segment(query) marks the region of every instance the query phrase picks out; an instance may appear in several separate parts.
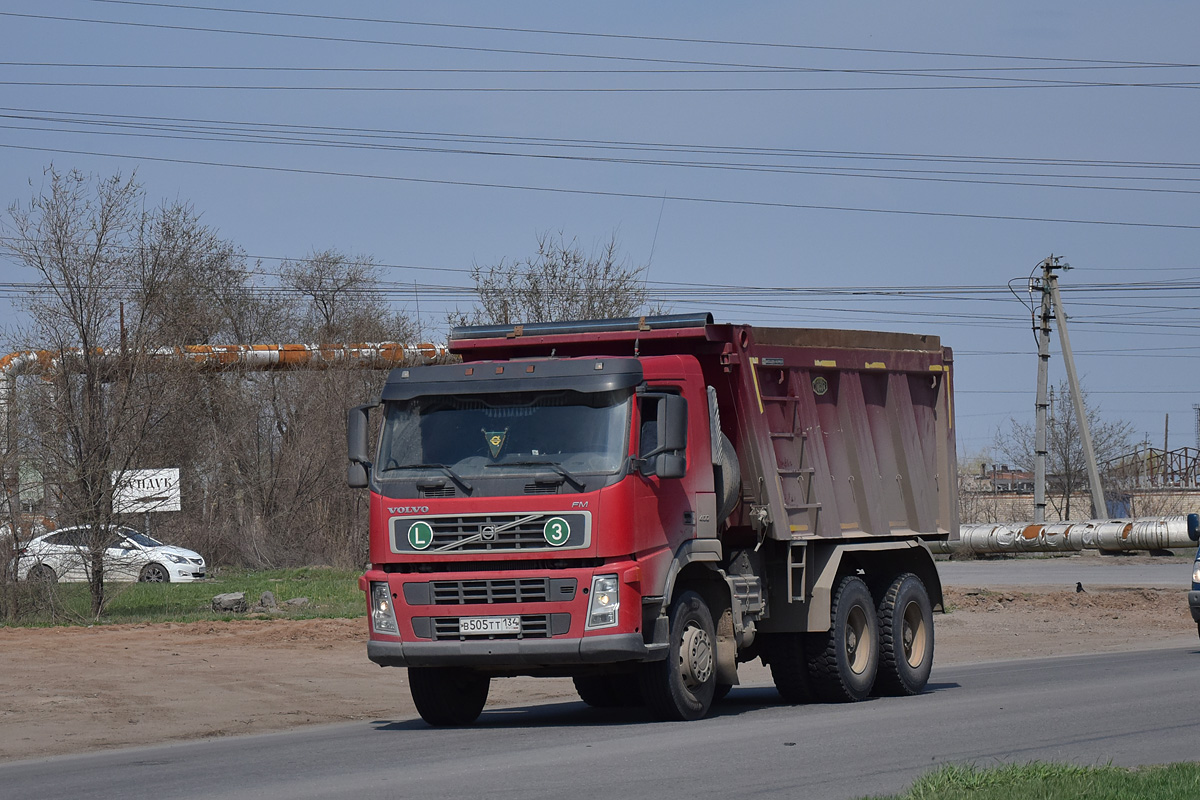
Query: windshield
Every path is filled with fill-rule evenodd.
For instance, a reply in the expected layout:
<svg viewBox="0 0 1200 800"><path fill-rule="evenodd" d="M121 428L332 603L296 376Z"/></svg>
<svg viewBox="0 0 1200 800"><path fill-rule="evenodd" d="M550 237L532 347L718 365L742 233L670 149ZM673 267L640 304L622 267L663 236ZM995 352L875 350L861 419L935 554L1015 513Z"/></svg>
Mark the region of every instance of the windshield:
<svg viewBox="0 0 1200 800"><path fill-rule="evenodd" d="M627 451L631 390L613 392L585 393L571 391L549 392L522 392L482 395L423 397L389 403L384 425L378 467L381 476L391 480L421 469L448 468L460 476L497 477L555 464L574 474L614 473L622 469Z"/></svg>
<svg viewBox="0 0 1200 800"><path fill-rule="evenodd" d="M122 533L129 539L145 547L156 547L165 546L164 544L145 534L128 529L122 529Z"/></svg>

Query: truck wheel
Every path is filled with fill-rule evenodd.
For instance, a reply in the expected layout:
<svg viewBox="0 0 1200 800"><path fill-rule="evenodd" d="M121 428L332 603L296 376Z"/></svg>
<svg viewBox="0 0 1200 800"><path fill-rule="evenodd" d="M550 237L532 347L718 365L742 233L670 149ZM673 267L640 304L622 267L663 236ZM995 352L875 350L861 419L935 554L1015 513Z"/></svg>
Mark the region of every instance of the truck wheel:
<svg viewBox="0 0 1200 800"><path fill-rule="evenodd" d="M804 633L776 633L770 635L768 655L772 677L776 687L785 702L791 704L807 703L811 698L811 693L808 676L808 666L805 658Z"/></svg>
<svg viewBox="0 0 1200 800"><path fill-rule="evenodd" d="M436 727L466 725L476 721L486 702L490 686L490 678L461 668L445 667L409 667L408 672L411 695L421 717L429 724Z"/></svg>
<svg viewBox="0 0 1200 800"><path fill-rule="evenodd" d="M875 605L867 586L861 578L852 575L842 578L831 603L831 626L828 632L808 634L806 642L809 684L815 699L827 702L861 701L869 696L876 677L879 658L879 633Z"/></svg>
<svg viewBox="0 0 1200 800"><path fill-rule="evenodd" d="M653 715L660 720L693 720L705 717L711 706L716 686L715 630L710 611L701 597L695 592L685 591L673 602L669 614L670 639L667 659L643 664L639 677L643 699Z"/></svg>
<svg viewBox="0 0 1200 800"><path fill-rule="evenodd" d="M878 609L880 633L880 659L876 688L876 694L891 696L905 696L921 693L928 681L932 666L934 650L934 629L931 604L924 583L913 573L904 573L894 580L880 602Z"/></svg>
<svg viewBox="0 0 1200 800"><path fill-rule="evenodd" d="M573 678L573 684L581 700L588 705L595 708L609 708L618 707L620 704L613 687L605 675L597 676L581 676Z"/></svg>
<svg viewBox="0 0 1200 800"><path fill-rule="evenodd" d="M574 686L581 699L589 706L597 708L616 708L640 705L641 697L636 674L622 674L581 676L573 678Z"/></svg>

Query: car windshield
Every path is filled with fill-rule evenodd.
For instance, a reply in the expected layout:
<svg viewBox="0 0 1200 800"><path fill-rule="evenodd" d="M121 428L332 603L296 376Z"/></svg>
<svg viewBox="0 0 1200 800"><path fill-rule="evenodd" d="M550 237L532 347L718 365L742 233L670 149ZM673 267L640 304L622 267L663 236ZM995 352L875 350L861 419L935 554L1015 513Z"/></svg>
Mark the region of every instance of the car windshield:
<svg viewBox="0 0 1200 800"><path fill-rule="evenodd" d="M406 472L452 470L455 475L467 477L501 477L555 464L573 474L615 473L622 468L627 451L631 390L590 393L570 391L422 397L389 403L383 429L378 465L379 475L386 479L402 478Z"/></svg>
<svg viewBox="0 0 1200 800"><path fill-rule="evenodd" d="M144 547L158 547L165 546L163 543L145 534L128 529L122 529L121 533L127 538Z"/></svg>

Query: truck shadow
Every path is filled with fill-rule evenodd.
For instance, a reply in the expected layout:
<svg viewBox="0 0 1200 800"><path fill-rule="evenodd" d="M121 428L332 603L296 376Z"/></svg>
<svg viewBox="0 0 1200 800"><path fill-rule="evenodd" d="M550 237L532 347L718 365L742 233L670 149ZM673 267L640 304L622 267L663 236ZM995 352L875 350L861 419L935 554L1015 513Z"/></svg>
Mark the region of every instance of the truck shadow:
<svg viewBox="0 0 1200 800"><path fill-rule="evenodd" d="M476 722L463 728L502 729L568 727L622 726L640 724L673 724L656 722L644 707L591 708L578 699L485 710ZM734 688L727 697L715 704L706 719L710 720L738 716L770 708L789 707L801 712L831 707L836 704L811 703L792 706L783 702L774 687L754 686ZM379 720L372 723L375 732L430 730L430 726L420 719L391 721ZM922 695L936 694L959 688L960 684L953 682L929 683ZM870 698L867 703L899 703L914 700L918 698Z"/></svg>

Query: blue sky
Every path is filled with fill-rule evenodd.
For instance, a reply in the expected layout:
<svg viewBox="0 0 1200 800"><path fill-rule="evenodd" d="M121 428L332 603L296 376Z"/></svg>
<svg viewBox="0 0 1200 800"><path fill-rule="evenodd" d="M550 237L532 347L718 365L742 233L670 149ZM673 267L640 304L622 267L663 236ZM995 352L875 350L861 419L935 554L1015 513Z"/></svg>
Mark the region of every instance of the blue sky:
<svg viewBox="0 0 1200 800"><path fill-rule="evenodd" d="M650 292L677 311L712 310L719 320L774 325L891 329L940 335L955 350L960 452L975 453L1010 416L1032 416L1036 361L1028 311L1012 293L1045 256L1058 253L1075 268L1061 278L1082 380L1105 416L1128 420L1158 447L1170 413L1172 446L1196 445L1194 403L1200 403L1199 216L1200 6L1168 2L1118 3L471 3L439 4L272 2L185 4L99 0L7 0L0 13L0 184L6 205L39 187L47 164L106 174L136 172L152 199L190 200L212 226L272 271L280 259L330 247L379 261L396 300L439 336L447 307L466 306L469 267L530 254L538 232L561 231L589 248L615 233L631 261L649 264ZM0 284L31 279L21 268L0 260ZM1053 382L1065 375L1057 356L1051 363Z"/></svg>

